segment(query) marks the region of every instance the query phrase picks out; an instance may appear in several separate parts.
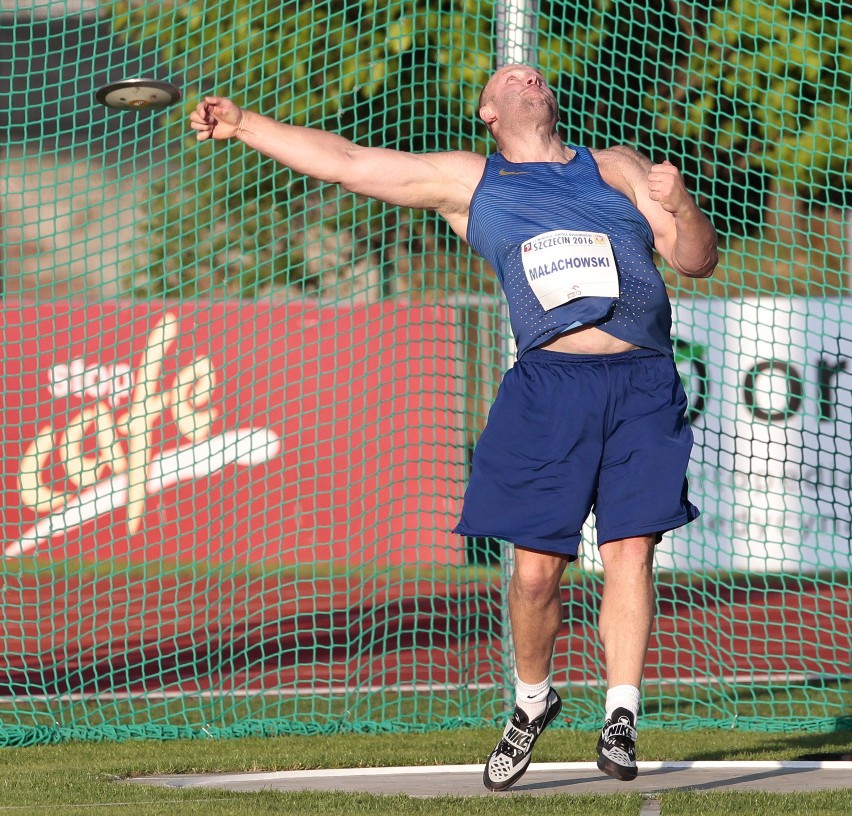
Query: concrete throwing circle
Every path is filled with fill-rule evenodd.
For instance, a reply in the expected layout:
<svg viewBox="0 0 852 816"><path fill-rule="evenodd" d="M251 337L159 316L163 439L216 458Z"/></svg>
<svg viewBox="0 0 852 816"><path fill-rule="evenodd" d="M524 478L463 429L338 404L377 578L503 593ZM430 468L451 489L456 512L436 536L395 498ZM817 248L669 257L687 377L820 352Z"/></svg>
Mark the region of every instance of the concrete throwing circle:
<svg viewBox="0 0 852 816"><path fill-rule="evenodd" d="M676 790L719 791L767 791L779 793L840 789L852 789L852 762L838 761L696 761L692 762L638 762L639 777L631 782L618 782L602 774L594 763L532 763L523 778L508 792L494 793L485 789L482 780L483 765L466 765L289 771L261 773L229 773L135 777L124 782L180 788L205 788L234 791L326 791L369 793L380 795L405 794L414 797L505 795L519 794L548 795L561 793L590 794L635 792L650 795Z"/></svg>

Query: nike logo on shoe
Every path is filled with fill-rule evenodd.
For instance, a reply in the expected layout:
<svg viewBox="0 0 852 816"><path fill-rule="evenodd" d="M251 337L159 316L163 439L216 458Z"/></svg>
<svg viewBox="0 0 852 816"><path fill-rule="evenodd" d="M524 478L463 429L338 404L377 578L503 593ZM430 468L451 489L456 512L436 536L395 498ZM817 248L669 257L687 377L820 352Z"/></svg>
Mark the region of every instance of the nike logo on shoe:
<svg viewBox="0 0 852 816"><path fill-rule="evenodd" d="M631 781L636 778L638 771L635 754L637 736L633 714L624 709L616 709L611 718L606 720L598 740L597 749L598 756L597 767L606 774L621 781Z"/></svg>

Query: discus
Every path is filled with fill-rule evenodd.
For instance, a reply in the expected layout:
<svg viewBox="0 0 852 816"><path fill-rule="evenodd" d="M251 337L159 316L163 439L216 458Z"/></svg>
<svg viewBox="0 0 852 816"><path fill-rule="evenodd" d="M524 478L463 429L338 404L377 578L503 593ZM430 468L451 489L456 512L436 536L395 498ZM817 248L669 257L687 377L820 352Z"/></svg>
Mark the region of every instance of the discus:
<svg viewBox="0 0 852 816"><path fill-rule="evenodd" d="M140 111L165 108L179 101L181 97L180 89L170 82L147 78L133 78L108 83L97 90L95 94L96 100L104 106L115 109Z"/></svg>

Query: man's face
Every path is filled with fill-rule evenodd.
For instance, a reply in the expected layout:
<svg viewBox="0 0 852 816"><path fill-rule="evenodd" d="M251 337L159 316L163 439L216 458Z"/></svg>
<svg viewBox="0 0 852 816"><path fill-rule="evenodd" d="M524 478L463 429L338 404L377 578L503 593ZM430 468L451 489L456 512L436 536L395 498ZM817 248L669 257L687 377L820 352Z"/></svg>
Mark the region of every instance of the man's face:
<svg viewBox="0 0 852 816"><path fill-rule="evenodd" d="M491 77L482 95L482 104L480 114L486 123L493 117L505 121L517 115L526 120L540 121L543 117L555 124L558 117L558 110L555 97L541 73L532 67L521 65L509 65L501 68Z"/></svg>

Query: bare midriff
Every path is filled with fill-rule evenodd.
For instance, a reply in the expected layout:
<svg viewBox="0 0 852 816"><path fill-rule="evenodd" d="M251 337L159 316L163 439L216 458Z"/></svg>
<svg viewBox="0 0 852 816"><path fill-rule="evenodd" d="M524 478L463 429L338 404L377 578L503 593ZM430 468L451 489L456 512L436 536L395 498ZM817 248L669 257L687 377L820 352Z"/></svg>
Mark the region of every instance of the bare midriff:
<svg viewBox="0 0 852 816"><path fill-rule="evenodd" d="M551 351L578 354L616 354L638 348L638 346L619 339L594 327L583 327L558 336L544 344L540 348Z"/></svg>

